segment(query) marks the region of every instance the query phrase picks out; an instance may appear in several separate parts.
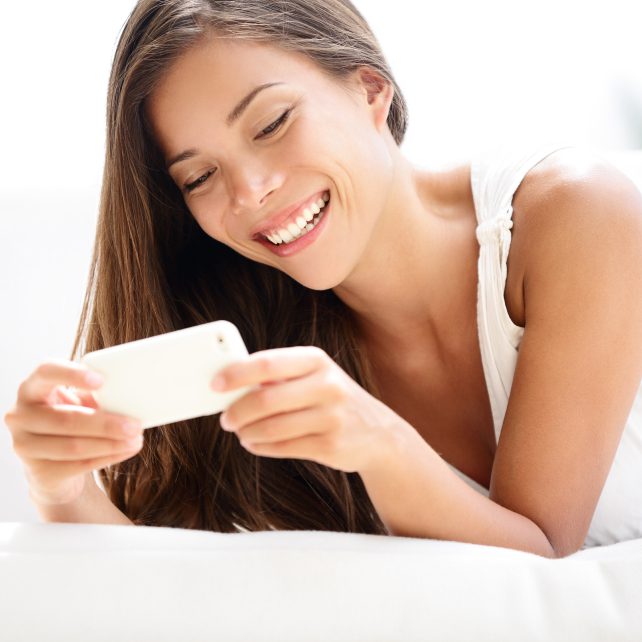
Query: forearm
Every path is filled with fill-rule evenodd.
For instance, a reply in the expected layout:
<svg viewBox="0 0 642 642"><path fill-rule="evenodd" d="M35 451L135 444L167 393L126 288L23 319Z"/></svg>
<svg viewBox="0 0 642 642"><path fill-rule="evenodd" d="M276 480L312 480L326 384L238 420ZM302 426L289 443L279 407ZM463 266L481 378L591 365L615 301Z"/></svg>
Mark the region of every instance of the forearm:
<svg viewBox="0 0 642 642"><path fill-rule="evenodd" d="M41 504L31 497L34 504L44 522L86 523L101 524L134 525L132 521L121 511L115 506L98 486L90 473L88 473L84 490L78 499L66 504L52 505L45 505Z"/></svg>
<svg viewBox="0 0 642 642"><path fill-rule="evenodd" d="M404 422L399 429L390 434L390 444L385 459L360 474L374 507L392 535L457 541L516 549L551 558L558 557L543 531L530 519L506 508L477 492L456 475L445 462L422 438L410 424Z"/></svg>

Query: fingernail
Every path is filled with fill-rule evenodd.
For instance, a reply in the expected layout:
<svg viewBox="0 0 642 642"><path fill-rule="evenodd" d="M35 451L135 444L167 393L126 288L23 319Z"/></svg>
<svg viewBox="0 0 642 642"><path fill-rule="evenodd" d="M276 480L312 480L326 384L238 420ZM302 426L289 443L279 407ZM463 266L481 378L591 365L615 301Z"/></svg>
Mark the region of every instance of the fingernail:
<svg viewBox="0 0 642 642"><path fill-rule="evenodd" d="M127 447L134 448L138 448L142 446L144 441L143 436L142 436L126 440Z"/></svg>
<svg viewBox="0 0 642 642"><path fill-rule="evenodd" d="M96 386L102 385L104 382L104 378L100 374L93 372L89 372L85 374L85 380L89 385Z"/></svg>
<svg viewBox="0 0 642 642"><path fill-rule="evenodd" d="M225 382L225 377L221 375L218 375L211 383L211 385L212 389L217 390L222 390L225 388L226 380Z"/></svg>
<svg viewBox="0 0 642 642"><path fill-rule="evenodd" d="M142 427L141 422L131 421L126 421L123 425L123 433L127 435L137 436L141 433Z"/></svg>

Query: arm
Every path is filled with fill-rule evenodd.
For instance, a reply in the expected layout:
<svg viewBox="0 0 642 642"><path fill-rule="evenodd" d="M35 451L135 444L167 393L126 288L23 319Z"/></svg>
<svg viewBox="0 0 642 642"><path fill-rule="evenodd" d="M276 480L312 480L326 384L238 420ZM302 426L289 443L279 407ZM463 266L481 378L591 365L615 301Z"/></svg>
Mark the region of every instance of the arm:
<svg viewBox="0 0 642 642"><path fill-rule="evenodd" d="M98 487L91 473L87 473L86 478L85 488L79 498L66 504L52 505L43 505L32 499L43 521L48 522L82 523L103 524L135 525L119 509L115 507L102 490Z"/></svg>
<svg viewBox="0 0 642 642"><path fill-rule="evenodd" d="M410 424L404 422L391 437L390 458L385 466L360 473L372 502L391 535L405 537L420 537L511 548L537 554L546 557L557 557L543 531L529 518L506 508L477 492L456 475Z"/></svg>
<svg viewBox="0 0 642 642"><path fill-rule="evenodd" d="M400 430L387 461L361 475L374 505L393 535L427 537L509 547L550 557L563 557L579 550L585 538L642 377L642 197L631 181L611 166L597 161L567 169L561 176L544 175L539 194L514 211L520 217L514 228L518 247L524 248L525 325L509 401L491 475L489 499L477 493L455 474L409 425Z"/></svg>

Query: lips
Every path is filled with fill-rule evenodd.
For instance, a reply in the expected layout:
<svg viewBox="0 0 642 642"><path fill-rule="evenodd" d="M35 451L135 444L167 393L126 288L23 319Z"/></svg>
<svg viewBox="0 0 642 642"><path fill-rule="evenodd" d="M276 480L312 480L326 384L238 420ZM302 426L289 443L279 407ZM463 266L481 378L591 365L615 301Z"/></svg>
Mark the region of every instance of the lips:
<svg viewBox="0 0 642 642"><path fill-rule="evenodd" d="M259 226L255 227L251 233L251 239L263 238L265 234L269 233L281 227L287 227L287 223L294 221L298 216L302 215L303 211L324 195L327 190L322 190L278 212L271 217L261 222Z"/></svg>

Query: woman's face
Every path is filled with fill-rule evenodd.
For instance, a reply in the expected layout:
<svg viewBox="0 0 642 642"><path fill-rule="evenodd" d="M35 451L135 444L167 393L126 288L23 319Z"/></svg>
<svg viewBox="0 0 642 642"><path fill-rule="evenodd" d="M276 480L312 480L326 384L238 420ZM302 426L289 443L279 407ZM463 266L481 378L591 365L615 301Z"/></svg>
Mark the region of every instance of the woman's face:
<svg viewBox="0 0 642 642"><path fill-rule="evenodd" d="M196 221L207 234L254 261L276 267L307 287L320 290L337 286L353 271L367 243L374 225L384 207L393 172L392 150L397 147L386 124L393 89L377 81L377 75L355 71L348 80L348 86L328 77L307 57L268 45L220 39L215 39L184 54L167 72L146 103L147 114L171 175ZM290 247L284 241L277 246L256 234L260 230L271 232L285 228L292 234L292 216L282 217L292 209L299 222L315 213L310 204L329 197L318 226L307 240L304 234Z"/></svg>

